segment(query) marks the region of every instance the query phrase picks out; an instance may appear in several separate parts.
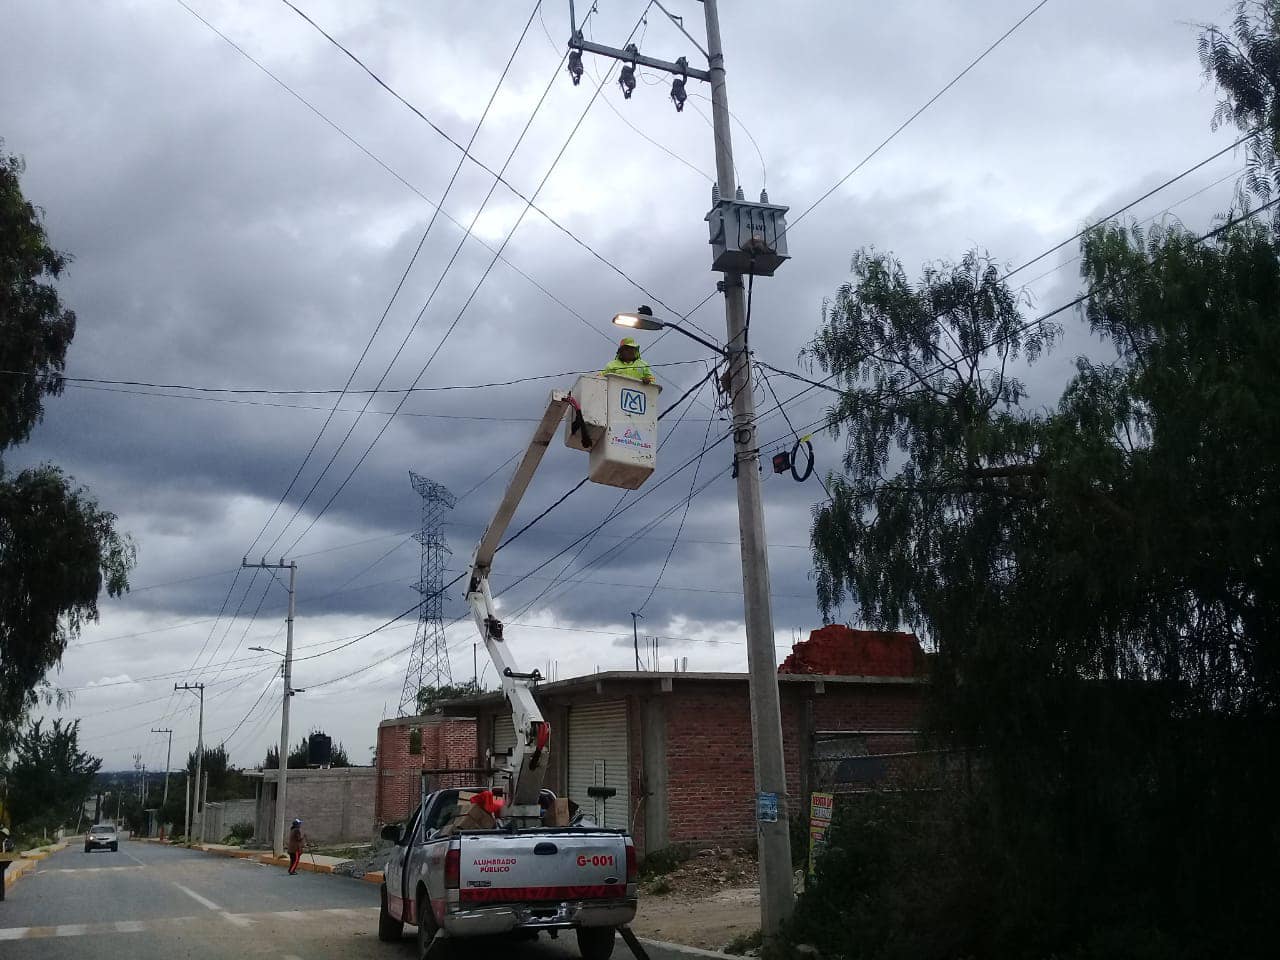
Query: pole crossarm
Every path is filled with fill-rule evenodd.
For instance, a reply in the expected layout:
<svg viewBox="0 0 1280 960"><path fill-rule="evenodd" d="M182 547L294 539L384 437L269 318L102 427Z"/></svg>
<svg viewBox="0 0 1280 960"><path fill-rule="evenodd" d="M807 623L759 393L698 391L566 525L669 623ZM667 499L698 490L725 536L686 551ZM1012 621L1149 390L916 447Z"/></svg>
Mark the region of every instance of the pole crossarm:
<svg viewBox="0 0 1280 960"><path fill-rule="evenodd" d="M685 63L667 61L641 54L637 51L616 48L585 39L580 34L570 38L569 44L571 48L612 58L621 61L641 66L645 66L679 76L690 77L707 82L711 81L710 71L692 67Z"/></svg>

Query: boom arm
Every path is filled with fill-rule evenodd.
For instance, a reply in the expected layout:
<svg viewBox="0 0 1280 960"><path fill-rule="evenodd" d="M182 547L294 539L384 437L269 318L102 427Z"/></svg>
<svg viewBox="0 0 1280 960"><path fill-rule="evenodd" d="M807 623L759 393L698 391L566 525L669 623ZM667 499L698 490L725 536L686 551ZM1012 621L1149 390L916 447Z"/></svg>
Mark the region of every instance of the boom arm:
<svg viewBox="0 0 1280 960"><path fill-rule="evenodd" d="M538 820L540 816L538 801L550 752L550 726L543 718L530 689L531 682L542 678L535 670L531 675L518 671L503 638L503 626L496 614L488 580L493 560L504 534L561 422L572 402L567 391L553 391L547 407L490 523L473 553L466 597L488 652L501 680L503 691L511 707L516 743L511 759L511 788L506 815L519 820Z"/></svg>

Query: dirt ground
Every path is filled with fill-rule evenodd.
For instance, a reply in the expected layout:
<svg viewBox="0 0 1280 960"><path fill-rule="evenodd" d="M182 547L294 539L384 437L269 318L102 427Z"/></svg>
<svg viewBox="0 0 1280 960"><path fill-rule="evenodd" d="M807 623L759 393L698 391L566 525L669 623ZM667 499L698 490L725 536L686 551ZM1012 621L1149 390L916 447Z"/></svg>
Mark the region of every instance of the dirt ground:
<svg viewBox="0 0 1280 960"><path fill-rule="evenodd" d="M645 880L641 886L640 908L633 927L640 936L709 949L720 949L737 937L750 935L759 929L758 869L755 859L744 850L711 848L699 851L690 859L664 875Z"/></svg>

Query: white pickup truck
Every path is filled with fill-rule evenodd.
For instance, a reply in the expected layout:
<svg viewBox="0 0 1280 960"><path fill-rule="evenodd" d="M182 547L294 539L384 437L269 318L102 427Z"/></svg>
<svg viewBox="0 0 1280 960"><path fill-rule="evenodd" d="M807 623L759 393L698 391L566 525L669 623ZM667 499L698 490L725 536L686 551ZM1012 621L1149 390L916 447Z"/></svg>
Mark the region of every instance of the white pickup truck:
<svg viewBox="0 0 1280 960"><path fill-rule="evenodd" d="M631 838L624 832L591 826L442 831L466 810L456 788L429 793L405 829L397 824L384 828L383 837L397 843L385 865L378 933L383 941L399 940L405 923L417 926L418 957L423 959L440 933L437 949L448 950L452 940L491 935L535 936L544 929L554 937L562 930L574 930L584 960L608 960L614 947L615 932L633 919L637 910L636 856Z"/></svg>

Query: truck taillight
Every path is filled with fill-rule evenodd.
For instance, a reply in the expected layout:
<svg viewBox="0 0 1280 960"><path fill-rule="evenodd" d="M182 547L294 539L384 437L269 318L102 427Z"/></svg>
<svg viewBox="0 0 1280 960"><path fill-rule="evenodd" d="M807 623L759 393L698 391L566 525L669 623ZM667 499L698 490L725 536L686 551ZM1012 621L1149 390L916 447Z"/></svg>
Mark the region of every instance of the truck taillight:
<svg viewBox="0 0 1280 960"><path fill-rule="evenodd" d="M444 868L444 880L446 889L458 889L460 885L460 849L455 848L447 850Z"/></svg>
<svg viewBox="0 0 1280 960"><path fill-rule="evenodd" d="M632 842L629 839L626 845L626 868L627 866L626 878L628 883L632 883L637 882L638 876L638 867L636 851Z"/></svg>

